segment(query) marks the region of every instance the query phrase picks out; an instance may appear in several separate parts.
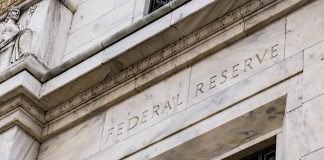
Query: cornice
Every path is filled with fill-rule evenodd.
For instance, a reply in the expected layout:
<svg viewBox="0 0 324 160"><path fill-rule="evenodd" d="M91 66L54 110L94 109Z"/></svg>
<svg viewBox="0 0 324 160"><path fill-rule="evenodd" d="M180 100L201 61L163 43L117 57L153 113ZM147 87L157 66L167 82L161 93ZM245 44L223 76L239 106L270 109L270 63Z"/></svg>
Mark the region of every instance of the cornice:
<svg viewBox="0 0 324 160"><path fill-rule="evenodd" d="M42 141L42 133L46 123L44 113L41 109L29 100L29 99L22 95L19 95L0 106L0 133L1 133L12 127L17 125L18 126L23 129L32 136L39 141Z"/></svg>
<svg viewBox="0 0 324 160"><path fill-rule="evenodd" d="M34 118L42 124L44 124L46 123L45 116L45 112L44 112L37 106L27 98L26 97L22 95L19 95L12 99L11 99L0 106L0 118L4 117L6 114L18 108L24 109L27 112Z"/></svg>

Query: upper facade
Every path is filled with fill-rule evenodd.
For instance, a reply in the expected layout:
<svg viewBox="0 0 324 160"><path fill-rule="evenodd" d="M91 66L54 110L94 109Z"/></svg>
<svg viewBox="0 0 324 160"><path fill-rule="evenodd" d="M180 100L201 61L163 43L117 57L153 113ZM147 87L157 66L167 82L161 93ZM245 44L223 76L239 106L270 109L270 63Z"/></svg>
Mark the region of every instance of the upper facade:
<svg viewBox="0 0 324 160"><path fill-rule="evenodd" d="M286 160L313 160L323 155L324 140L321 127L316 127L324 115L321 109L324 80L322 75L324 39L324 2L320 0L2 0L0 4L0 151L0 160L15 159L62 160L149 159L215 159L234 160L261 156ZM263 149L256 149L255 145Z"/></svg>

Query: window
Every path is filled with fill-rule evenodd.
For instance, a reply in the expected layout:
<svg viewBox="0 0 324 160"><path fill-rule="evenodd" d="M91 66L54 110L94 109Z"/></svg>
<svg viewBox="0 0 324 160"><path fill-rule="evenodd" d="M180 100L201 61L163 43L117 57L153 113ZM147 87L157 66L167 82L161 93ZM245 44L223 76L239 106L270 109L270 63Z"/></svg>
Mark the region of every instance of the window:
<svg viewBox="0 0 324 160"><path fill-rule="evenodd" d="M275 136L272 137L268 138L256 144L253 144L255 143L251 141L251 147L249 143L248 146L244 149L239 151L227 157L222 159L223 160L276 160L276 145L277 137Z"/></svg>
<svg viewBox="0 0 324 160"><path fill-rule="evenodd" d="M151 0L149 8L149 12L147 13L150 13L158 9L171 1L173 0Z"/></svg>
<svg viewBox="0 0 324 160"><path fill-rule="evenodd" d="M239 160L275 160L276 152L276 146L274 145L272 146L271 146L260 151L258 151L246 157Z"/></svg>

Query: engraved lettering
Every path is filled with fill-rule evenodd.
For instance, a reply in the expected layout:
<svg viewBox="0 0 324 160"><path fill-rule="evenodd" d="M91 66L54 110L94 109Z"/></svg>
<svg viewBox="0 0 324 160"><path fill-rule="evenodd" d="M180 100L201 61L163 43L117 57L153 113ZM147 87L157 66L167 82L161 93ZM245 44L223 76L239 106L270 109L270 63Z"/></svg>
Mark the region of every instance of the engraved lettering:
<svg viewBox="0 0 324 160"><path fill-rule="evenodd" d="M253 58L249 58L245 60L245 64L244 71L245 73L247 71L247 67L250 67L248 68L253 69L252 65L251 67L252 59Z"/></svg>
<svg viewBox="0 0 324 160"><path fill-rule="evenodd" d="M127 129L128 131L131 130L137 126L139 119L139 117L137 116L135 116L131 118L128 120L128 128Z"/></svg>
<svg viewBox="0 0 324 160"><path fill-rule="evenodd" d="M278 51L277 47L280 45L276 44L275 45L271 47L271 58L276 58L274 57L278 56Z"/></svg>
<svg viewBox="0 0 324 160"><path fill-rule="evenodd" d="M176 106L182 105L181 104L183 103L179 100L180 96L178 93L177 98L176 103L177 101Z"/></svg>
<svg viewBox="0 0 324 160"><path fill-rule="evenodd" d="M123 129L124 122L123 122L118 125L117 134L118 136L122 134L124 132L122 131Z"/></svg>
<svg viewBox="0 0 324 160"><path fill-rule="evenodd" d="M238 68L239 64L237 64L233 66L232 69L233 73L232 71L232 78L234 78L238 76L239 75L238 72Z"/></svg>
<svg viewBox="0 0 324 160"><path fill-rule="evenodd" d="M210 82L209 89L212 89L216 87L216 77L218 76L214 76L210 78Z"/></svg>
<svg viewBox="0 0 324 160"><path fill-rule="evenodd" d="M261 59L261 57L260 57L258 53L256 56L260 64L262 64L263 61L265 56L268 49L266 49L263 54Z"/></svg>
<svg viewBox="0 0 324 160"><path fill-rule="evenodd" d="M149 110L144 110L146 111L142 112L141 124L148 122L147 121L147 117L148 115L147 114Z"/></svg>
<svg viewBox="0 0 324 160"><path fill-rule="evenodd" d="M198 96L198 90L200 93L204 93L202 89L204 84L203 83L199 83L196 87L196 96Z"/></svg>
<svg viewBox="0 0 324 160"><path fill-rule="evenodd" d="M113 132L112 132L114 129L114 127L110 128L108 131L108 139L109 137L109 136L113 134Z"/></svg>
<svg viewBox="0 0 324 160"><path fill-rule="evenodd" d="M167 113L167 109L171 110L172 108L168 99L162 111L162 114Z"/></svg>
<svg viewBox="0 0 324 160"><path fill-rule="evenodd" d="M158 109L159 111L159 105L154 105L153 107L153 111L152 117L153 119L154 113L158 116L159 116Z"/></svg>
<svg viewBox="0 0 324 160"><path fill-rule="evenodd" d="M223 80L220 81L220 85L221 84L225 83L227 79L227 74L226 76L227 70L225 70L222 72L222 76Z"/></svg>
<svg viewBox="0 0 324 160"><path fill-rule="evenodd" d="M201 83L198 82L196 86L191 88L195 89L194 93L194 97L196 97L207 92L208 92L213 89L215 91L218 86L218 84L222 85L229 81L232 81L241 74L241 69L243 73L244 73L254 69L255 68L262 64L267 60L270 60L275 57L279 55L280 53L279 54L278 44L276 44L264 49L262 52L259 52L255 54L250 54L252 55L251 57L247 57L244 59L239 63L235 63L227 69L222 70L220 73L213 73L212 76L208 77L208 88L205 87L206 83L201 82ZM257 61L259 62L254 62Z"/></svg>

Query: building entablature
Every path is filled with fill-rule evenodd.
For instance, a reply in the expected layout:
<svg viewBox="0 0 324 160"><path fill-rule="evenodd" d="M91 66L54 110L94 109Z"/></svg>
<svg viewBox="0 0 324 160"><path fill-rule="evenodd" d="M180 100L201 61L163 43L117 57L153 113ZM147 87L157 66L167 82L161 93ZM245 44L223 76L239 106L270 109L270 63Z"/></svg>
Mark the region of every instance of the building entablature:
<svg viewBox="0 0 324 160"><path fill-rule="evenodd" d="M77 15L78 5L68 1L43 0L43 1L31 1L18 3L21 7L31 6L23 12L19 23L24 22L26 27L32 31L32 48L29 52L11 61L8 58L8 65L0 71L0 122L6 119L4 124L0 124L0 132L17 124L24 129L39 141L44 141L58 134L100 112L142 91L152 85L192 65L203 58L224 48L254 33L263 27L276 21L311 1L312 0L296 0L292 1L280 0L254 0L246 1L224 0L175 0L146 16L114 33L98 37L85 45L72 51L65 55L67 51L59 41L69 43L69 38L77 29L72 33L70 24ZM282 58L282 42L278 40L262 48L262 52L251 53L249 57L239 62L231 64L216 74L218 78L211 76L204 82L196 83L195 96L208 95L208 90L213 90L214 85L230 83L230 78L241 77L236 73L239 66L245 66L246 73L255 71L253 69L269 63L281 63L285 65ZM174 94L175 99L165 99L160 101L166 105L157 107L152 104L152 110L148 111L151 117L162 114L164 109L182 104L179 98L185 95ZM278 82L287 79L302 72L299 67L283 76ZM113 126L108 134L118 134L118 126ZM145 110L140 114L132 116L143 120L146 116ZM299 61L302 55L295 55L288 61ZM55 18L59 20L52 22L39 24ZM253 62L258 62L260 66L248 65ZM131 119L125 119L122 123L131 123ZM54 23L58 26L49 32ZM13 52L8 53L11 58ZM136 127L130 124L129 128ZM68 9L63 9L66 5Z"/></svg>

